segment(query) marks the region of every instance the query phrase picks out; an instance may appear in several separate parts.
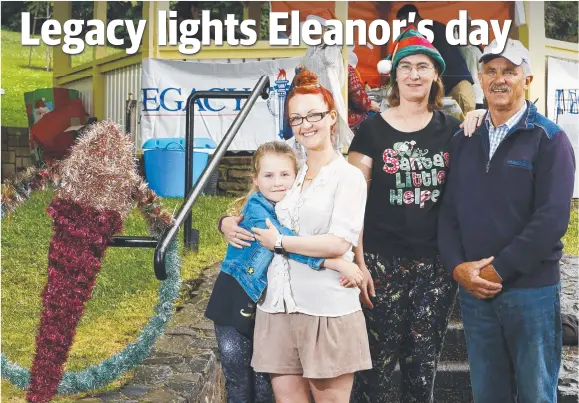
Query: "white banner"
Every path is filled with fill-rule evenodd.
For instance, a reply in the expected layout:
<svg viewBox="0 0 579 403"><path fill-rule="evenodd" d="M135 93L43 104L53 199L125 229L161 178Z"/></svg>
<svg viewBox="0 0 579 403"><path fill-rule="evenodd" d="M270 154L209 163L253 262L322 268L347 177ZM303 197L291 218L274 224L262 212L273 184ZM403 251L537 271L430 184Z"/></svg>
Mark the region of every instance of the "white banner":
<svg viewBox="0 0 579 403"><path fill-rule="evenodd" d="M572 113L577 114L579 107L577 104L577 92L579 92L579 64L577 61L554 58L555 57L547 57L547 117L554 121L557 121L557 110L561 114Z"/></svg>
<svg viewBox="0 0 579 403"><path fill-rule="evenodd" d="M547 80L547 116L558 124L566 133L574 149L576 161L576 166L579 166L579 77L577 73L579 68L578 61L560 59L552 57L548 57ZM574 190L574 198L579 198L579 169L576 168Z"/></svg>
<svg viewBox="0 0 579 403"><path fill-rule="evenodd" d="M144 59L143 64L141 87L141 146L148 140L154 138L166 138L185 137L186 109L187 98L194 91L251 91L261 76L266 74L270 79L270 95L268 100L258 98L228 150L254 150L262 143L274 140L280 140L280 127L283 121L283 105L287 90L295 73L295 67L301 62L301 58L287 58L275 60L246 62L242 63L205 63L152 59ZM194 119L195 137L211 137L217 144L221 141L246 100L224 99L199 99L194 106Z"/></svg>

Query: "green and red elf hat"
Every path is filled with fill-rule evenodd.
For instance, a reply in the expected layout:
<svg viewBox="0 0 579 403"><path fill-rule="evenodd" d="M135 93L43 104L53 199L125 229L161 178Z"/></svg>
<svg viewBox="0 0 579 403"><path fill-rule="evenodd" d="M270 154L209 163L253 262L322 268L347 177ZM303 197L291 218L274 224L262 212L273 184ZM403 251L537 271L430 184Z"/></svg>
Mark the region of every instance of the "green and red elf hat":
<svg viewBox="0 0 579 403"><path fill-rule="evenodd" d="M416 29L414 25L410 25L406 30L401 33L396 40L390 43L389 48L388 55L385 59L380 61L377 66L378 72L385 75L390 74L392 82L395 79L396 69L400 60L408 56L419 54L424 54L432 58L437 65L439 74L442 75L446 66L444 60L436 48Z"/></svg>

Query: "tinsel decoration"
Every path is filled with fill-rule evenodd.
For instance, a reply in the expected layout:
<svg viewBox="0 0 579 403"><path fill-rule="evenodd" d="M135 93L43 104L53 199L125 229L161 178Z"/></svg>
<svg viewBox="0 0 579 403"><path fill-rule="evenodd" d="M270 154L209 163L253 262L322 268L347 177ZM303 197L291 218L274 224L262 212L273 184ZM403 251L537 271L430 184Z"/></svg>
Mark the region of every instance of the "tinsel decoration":
<svg viewBox="0 0 579 403"><path fill-rule="evenodd" d="M173 313L173 304L178 296L180 286L179 259L176 241L170 246L167 258L167 280L161 283L155 314L145 326L136 341L126 346L124 350L106 360L83 371L62 373L78 323L92 291L104 252L111 236L120 231L123 217L130 211L134 199L147 220L151 235L158 239L173 219L171 214L161 209L159 199L137 176L132 154L133 146L117 125L108 121L97 124L80 139L73 149L69 158L61 166L60 184L48 211L54 220L54 233L49 252L48 281L43 293L43 308L37 340L37 348L31 372L1 355L1 375L21 389L28 389L27 399L31 402L48 402L57 390L62 394L73 394L102 387L113 381L147 357L155 341L163 332ZM20 193L11 189L30 188L30 183L36 183L38 176L56 178L47 171L38 171L3 187L2 196L3 215L12 210L28 196L31 192Z"/></svg>
<svg viewBox="0 0 579 403"><path fill-rule="evenodd" d="M5 180L1 188L0 211L0 217L3 218L15 210L30 197L33 191L39 190L43 190L49 187L56 187L60 181L57 164L49 168L45 167L41 168L34 167L30 167L20 172L12 179Z"/></svg>
<svg viewBox="0 0 579 403"><path fill-rule="evenodd" d="M121 231L123 217L127 215L132 205L131 196L139 180L133 155L134 146L118 125L106 121L92 125L90 129L80 137L71 150L70 156L61 164L61 183L47 212L54 220L53 228L54 232L49 248L48 266L48 279L42 294L42 309L28 392L26 401L34 403L45 403L50 401L56 392L76 333L76 328L84 312L85 304L90 298L106 249L113 235Z"/></svg>
<svg viewBox="0 0 579 403"><path fill-rule="evenodd" d="M97 389L103 387L117 379L123 374L141 363L149 354L155 342L163 333L173 314L173 305L179 295L181 281L180 276L180 259L176 239L169 248L166 259L167 279L161 282L158 292L158 301L154 309L155 313L144 327L134 342L127 345L122 351L99 363L80 371L70 372L65 372L58 388L58 393L64 395L71 395ZM23 390L28 388L30 376L29 370L16 363L10 363L5 356L1 354L1 371L2 377L7 379L14 385ZM162 220L158 214L144 212L153 211L158 207L153 204L140 206L149 224L149 228L155 228ZM162 235L163 231L156 233L151 231L150 235L158 239Z"/></svg>

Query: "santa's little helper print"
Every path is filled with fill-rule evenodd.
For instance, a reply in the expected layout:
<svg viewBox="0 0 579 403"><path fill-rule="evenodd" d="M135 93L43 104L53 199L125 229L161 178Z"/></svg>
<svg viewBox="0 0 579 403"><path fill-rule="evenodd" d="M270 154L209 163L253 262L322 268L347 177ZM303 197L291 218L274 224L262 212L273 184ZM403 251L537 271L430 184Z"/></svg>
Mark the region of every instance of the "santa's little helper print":
<svg viewBox="0 0 579 403"><path fill-rule="evenodd" d="M385 150L383 154L384 172L395 175L395 183L396 189L391 189L389 200L391 205L417 204L423 209L428 202L435 203L439 200L440 194L439 186L444 183L449 162L450 153L442 151L430 153L428 149L421 149L416 146L416 140L395 143L393 148Z"/></svg>

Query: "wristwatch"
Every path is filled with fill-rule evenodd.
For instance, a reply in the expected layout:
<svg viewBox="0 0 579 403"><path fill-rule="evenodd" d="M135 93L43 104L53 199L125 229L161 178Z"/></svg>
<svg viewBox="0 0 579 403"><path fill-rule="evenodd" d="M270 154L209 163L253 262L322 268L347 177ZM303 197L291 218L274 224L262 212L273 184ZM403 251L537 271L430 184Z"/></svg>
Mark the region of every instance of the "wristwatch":
<svg viewBox="0 0 579 403"><path fill-rule="evenodd" d="M282 242L284 235L279 234L276 239L276 241L274 245L274 252L277 254L284 254L285 252L285 251L282 245Z"/></svg>

